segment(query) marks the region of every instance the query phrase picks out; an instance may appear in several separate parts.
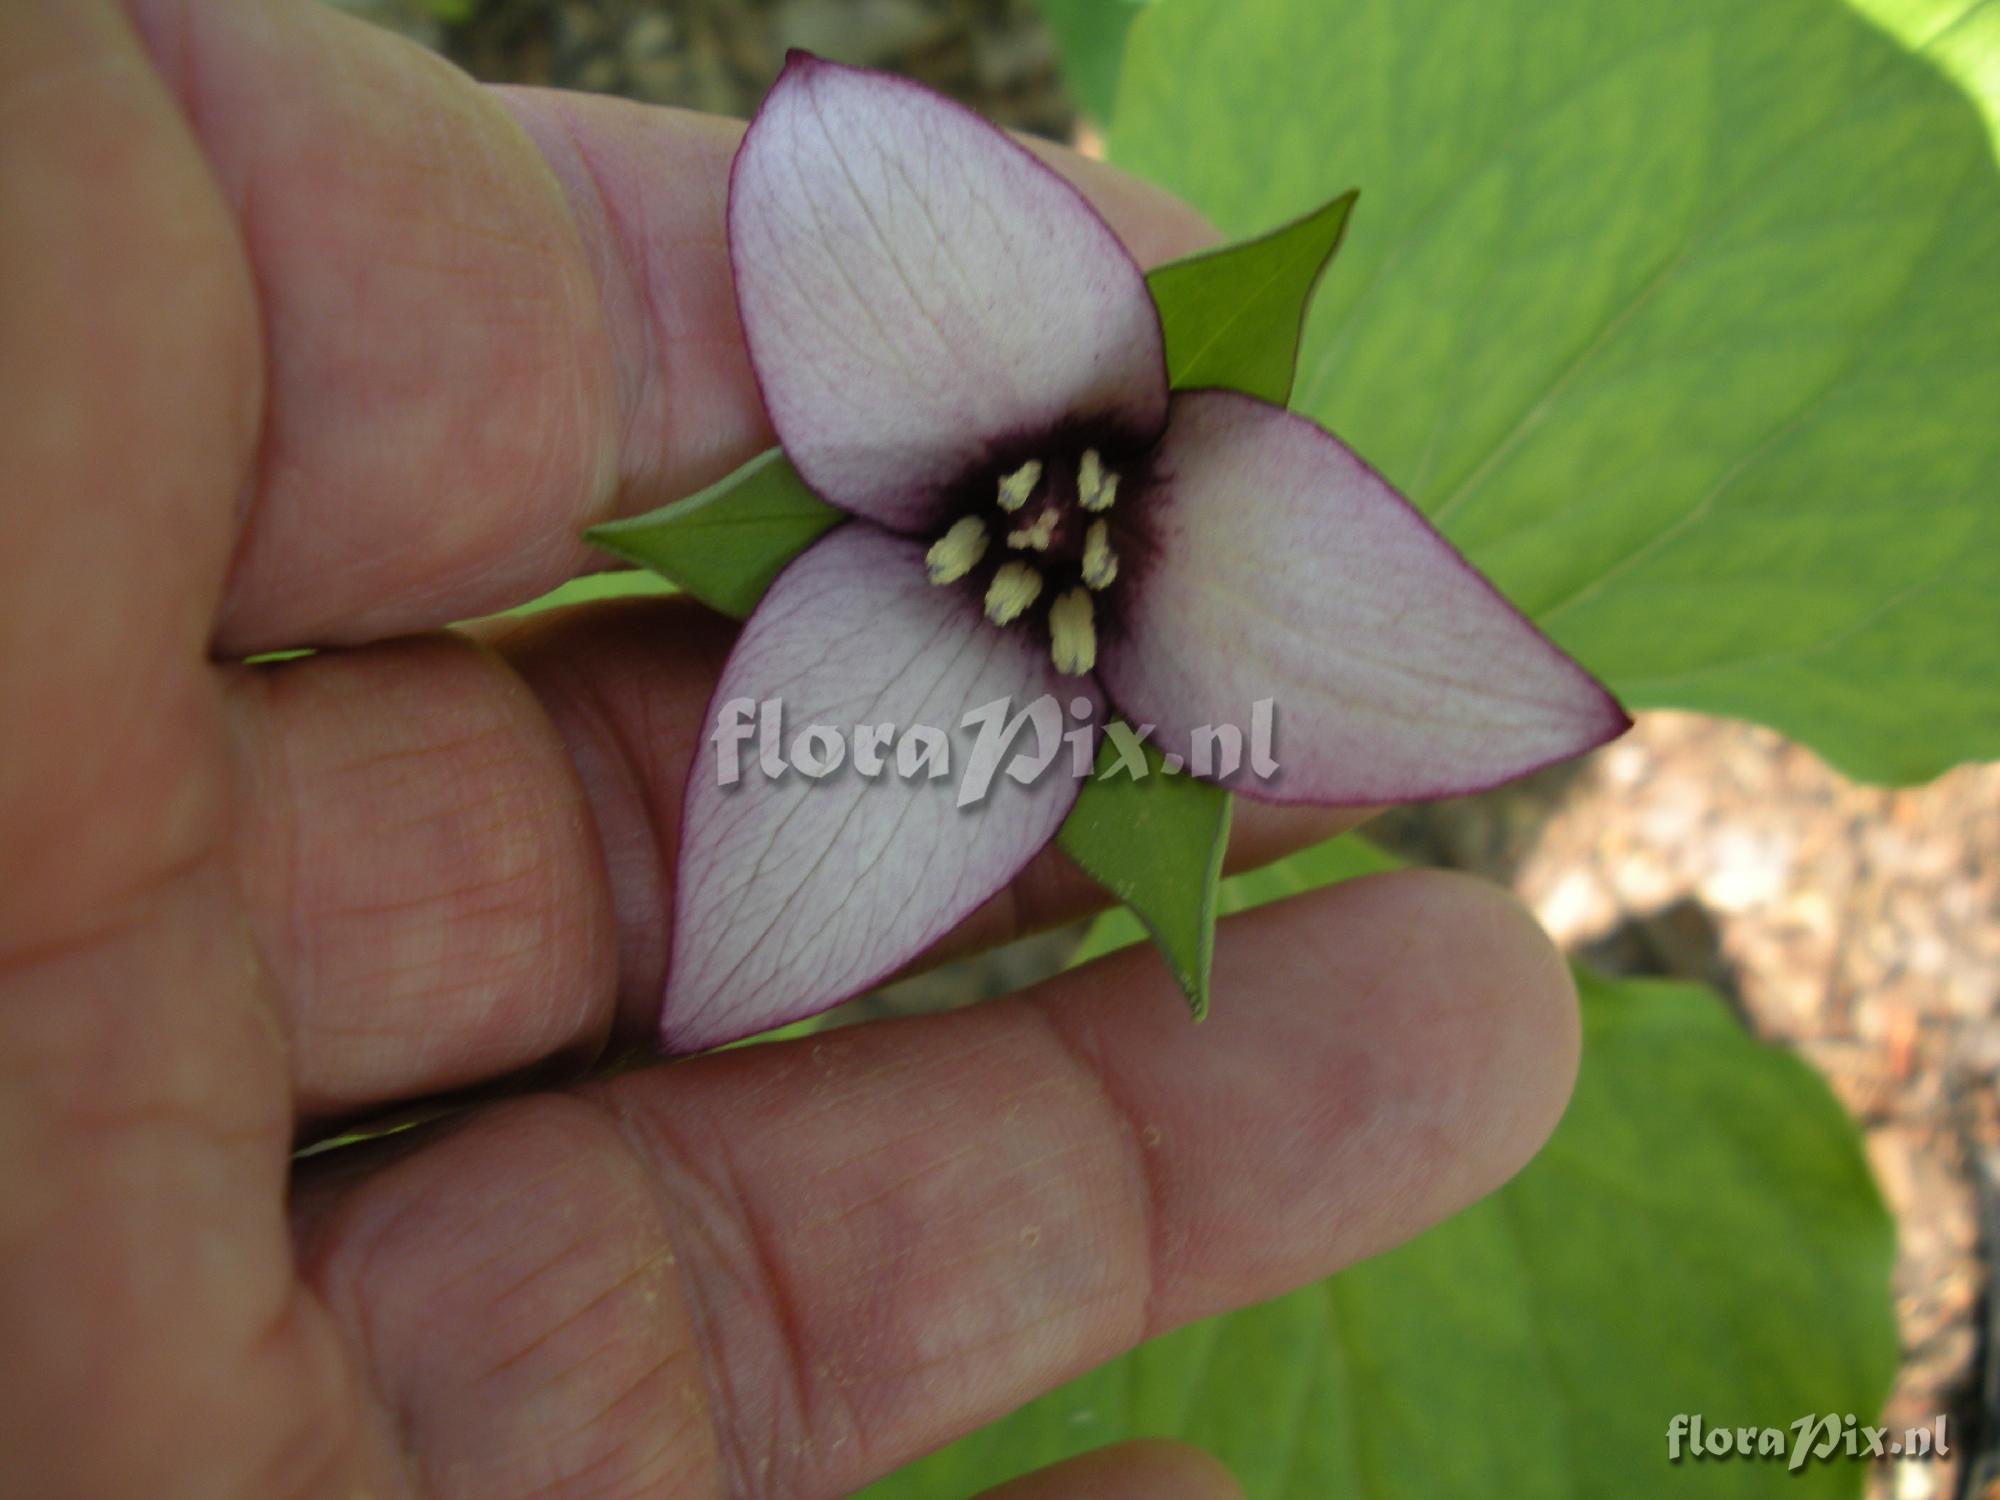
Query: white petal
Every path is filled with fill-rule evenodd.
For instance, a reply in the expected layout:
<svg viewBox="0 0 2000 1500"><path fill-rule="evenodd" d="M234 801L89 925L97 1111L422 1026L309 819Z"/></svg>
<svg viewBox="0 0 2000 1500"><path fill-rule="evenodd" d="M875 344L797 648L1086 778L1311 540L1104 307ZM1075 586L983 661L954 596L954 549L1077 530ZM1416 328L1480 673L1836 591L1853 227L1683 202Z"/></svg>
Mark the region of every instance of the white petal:
<svg viewBox="0 0 2000 1500"><path fill-rule="evenodd" d="M1151 440L1164 420L1167 387L1160 324L1142 274L1116 236L1076 190L995 127L919 85L794 53L749 128L732 173L728 224L737 298L760 388L783 446L802 476L824 499L896 530L920 531L938 519L939 489L998 456L994 446L1037 438L1068 417L1102 418L1137 440Z"/></svg>
<svg viewBox="0 0 2000 1500"><path fill-rule="evenodd" d="M1124 578L1122 631L1100 647L1098 674L1125 717L1155 724L1159 747L1194 761L1200 726L1234 726L1247 764L1258 699L1274 705L1273 777L1232 779L1236 789L1266 800L1328 804L1391 802L1460 794L1493 785L1593 747L1621 733L1630 722L1606 690L1527 621L1376 473L1317 425L1248 396L1211 390L1175 396L1152 488L1132 503L1144 508L1150 554ZM1222 743L1211 740L1210 767L1220 770Z"/></svg>
<svg viewBox="0 0 2000 1500"><path fill-rule="evenodd" d="M957 807L976 733L961 727L966 712L1005 699L1010 715L1051 694L1066 730L1080 721L1067 712L1074 698L1089 699L1091 724L1102 721L1095 685L1059 677L1038 634L988 625L969 591L928 583L922 544L854 522L826 535L779 576L743 630L718 686L686 796L662 1037L669 1052L697 1051L818 1012L870 986L921 953L1009 881L1054 834L1078 792L1066 744L1043 775L1026 785L1000 773L981 802ZM951 774L936 780L900 776L893 743L878 776L862 776L855 766L854 727L888 723L899 737L919 723L948 736ZM725 757L713 732L739 700L782 702L781 758L794 766L775 780L762 774L756 725L732 757ZM846 744L843 765L816 780L797 769L796 739L811 725L829 725ZM1032 751L1037 741L1029 728L1013 744ZM724 786L721 773L734 758L739 778Z"/></svg>

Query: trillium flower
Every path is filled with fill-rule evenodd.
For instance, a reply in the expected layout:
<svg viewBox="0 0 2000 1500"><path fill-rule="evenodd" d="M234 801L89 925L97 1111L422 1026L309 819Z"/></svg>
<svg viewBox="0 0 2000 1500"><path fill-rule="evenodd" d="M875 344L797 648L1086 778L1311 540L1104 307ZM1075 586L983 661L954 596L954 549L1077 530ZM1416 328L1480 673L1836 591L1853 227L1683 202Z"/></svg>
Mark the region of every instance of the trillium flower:
<svg viewBox="0 0 2000 1500"><path fill-rule="evenodd" d="M1279 771L1237 790L1287 803L1371 804L1467 793L1584 751L1629 723L1608 693L1529 624L1361 459L1308 420L1238 392L1169 390L1160 320L1139 266L1078 191L999 130L915 84L794 54L747 130L729 184L728 241L742 325L760 389L786 456L808 486L849 517L786 566L756 607L727 662L712 706L781 704L785 734L809 725L954 728L981 706L1055 697L1077 721L1150 724L1155 746L1192 764L1197 731L1227 724L1246 734L1259 699L1276 706ZM723 775L724 733L706 739L688 782L662 1040L673 1053L708 1047L825 1009L900 969L998 891L1056 834L1081 785L1064 762L1027 784L1002 776L976 805L959 807L950 781L902 775L860 744L841 774Z"/></svg>

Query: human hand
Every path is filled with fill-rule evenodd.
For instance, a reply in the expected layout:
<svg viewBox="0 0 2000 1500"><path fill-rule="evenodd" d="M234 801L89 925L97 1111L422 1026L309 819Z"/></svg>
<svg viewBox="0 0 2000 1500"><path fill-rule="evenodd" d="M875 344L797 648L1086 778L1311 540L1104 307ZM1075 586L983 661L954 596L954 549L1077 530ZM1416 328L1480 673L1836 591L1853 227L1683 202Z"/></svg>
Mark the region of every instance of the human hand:
<svg viewBox="0 0 2000 1500"><path fill-rule="evenodd" d="M1162 1329L1276 1293L1401 1240L1505 1179L1552 1127L1575 1067L1574 1000L1556 955L1507 898L1459 878L1419 873L1355 883L1225 922L1218 941L1216 1017L1196 1030L1154 957L1134 951L977 1010L738 1051L498 1102L366 1148L295 1165L294 1142L401 1102L590 1059L613 1037L648 1033L662 982L679 793L730 629L683 600L589 607L471 636L441 627L524 599L588 566L579 528L692 490L769 444L730 301L721 209L737 125L601 100L484 91L399 41L312 5L31 0L9 11L0 130L0 746L0 1065L0 1488L38 1497L840 1495ZM1008 1487L1009 1496L1228 1495L1228 1480L1187 1449L1119 1448ZM1091 888L1051 853L952 940L957 952L1087 911ZM1200 243L1187 212L1100 167L1059 158L1146 260ZM1253 864L1337 825L1244 805L1234 856ZM335 649L280 667L243 667L247 654L306 643Z"/></svg>

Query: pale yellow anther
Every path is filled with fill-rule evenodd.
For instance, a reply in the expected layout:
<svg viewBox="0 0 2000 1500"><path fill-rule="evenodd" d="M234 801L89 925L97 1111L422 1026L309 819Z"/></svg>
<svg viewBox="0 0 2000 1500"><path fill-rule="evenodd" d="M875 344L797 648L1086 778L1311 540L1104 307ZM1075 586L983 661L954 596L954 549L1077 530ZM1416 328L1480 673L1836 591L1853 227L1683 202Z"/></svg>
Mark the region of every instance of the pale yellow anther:
<svg viewBox="0 0 2000 1500"><path fill-rule="evenodd" d="M990 583L984 605L986 617L995 623L1004 626L1016 619L1035 601L1043 586L1041 574L1023 562L1011 561L1000 567Z"/></svg>
<svg viewBox="0 0 2000 1500"><path fill-rule="evenodd" d="M1118 474L1104 470L1100 456L1095 449L1087 449L1080 460L1078 476L1078 500L1083 509L1090 512L1101 512L1110 509L1115 500L1118 483Z"/></svg>
<svg viewBox="0 0 2000 1500"><path fill-rule="evenodd" d="M1015 471L1005 476L998 483L998 502L1001 509L1010 513L1019 510L1031 497L1043 474L1043 464L1038 460L1030 460Z"/></svg>
<svg viewBox="0 0 2000 1500"><path fill-rule="evenodd" d="M1058 671L1070 675L1089 673L1094 667L1096 651L1093 602L1089 591L1080 588L1070 590L1055 600L1049 611L1052 659Z"/></svg>
<svg viewBox="0 0 2000 1500"><path fill-rule="evenodd" d="M1030 549L1038 551L1046 551L1052 543L1059 516L1055 507L1045 509L1030 526L1011 531L1006 538L1006 545L1014 550Z"/></svg>
<svg viewBox="0 0 2000 1500"><path fill-rule="evenodd" d="M989 538L985 525L977 517L965 517L954 524L926 553L927 574L930 582L939 585L955 582L964 577L979 561L987 549Z"/></svg>
<svg viewBox="0 0 2000 1500"><path fill-rule="evenodd" d="M1117 558L1110 545L1107 522L1098 521L1091 524L1086 533L1081 568L1083 580L1091 590L1103 590L1116 578L1118 567Z"/></svg>

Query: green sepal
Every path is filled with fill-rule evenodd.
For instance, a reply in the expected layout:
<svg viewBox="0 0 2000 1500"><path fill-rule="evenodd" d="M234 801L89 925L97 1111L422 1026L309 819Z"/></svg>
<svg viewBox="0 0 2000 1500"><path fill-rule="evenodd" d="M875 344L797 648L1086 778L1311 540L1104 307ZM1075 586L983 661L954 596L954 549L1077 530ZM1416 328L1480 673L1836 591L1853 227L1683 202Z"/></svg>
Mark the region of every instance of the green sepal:
<svg viewBox="0 0 2000 1500"><path fill-rule="evenodd" d="M1057 846L1136 915L1166 960L1197 1021L1207 1015L1221 868L1227 845L1233 798L1225 789L1182 772L1166 770L1161 754L1145 744L1136 746L1148 769L1143 779L1131 774L1125 760L1132 751L1133 732L1120 721L1108 725L1093 772L1057 835Z"/></svg>
<svg viewBox="0 0 2000 1500"><path fill-rule="evenodd" d="M602 524L584 531L585 540L660 574L713 609L740 620L748 617L779 570L846 516L811 493L780 449L772 448L704 490L643 515Z"/></svg>
<svg viewBox="0 0 2000 1500"><path fill-rule="evenodd" d="M1340 245L1358 192L1352 189L1307 214L1267 234L1158 267L1146 279L1163 324L1170 384L1175 388L1229 388L1284 406L1290 398L1306 314L1318 281Z"/></svg>
<svg viewBox="0 0 2000 1500"><path fill-rule="evenodd" d="M1304 849L1273 863L1222 879L1216 904L1218 918L1351 879L1399 868L1398 862L1357 833L1346 833ZM1149 933L1129 909L1117 908L1100 914L1090 925L1068 961L1074 968L1123 948L1145 941Z"/></svg>

